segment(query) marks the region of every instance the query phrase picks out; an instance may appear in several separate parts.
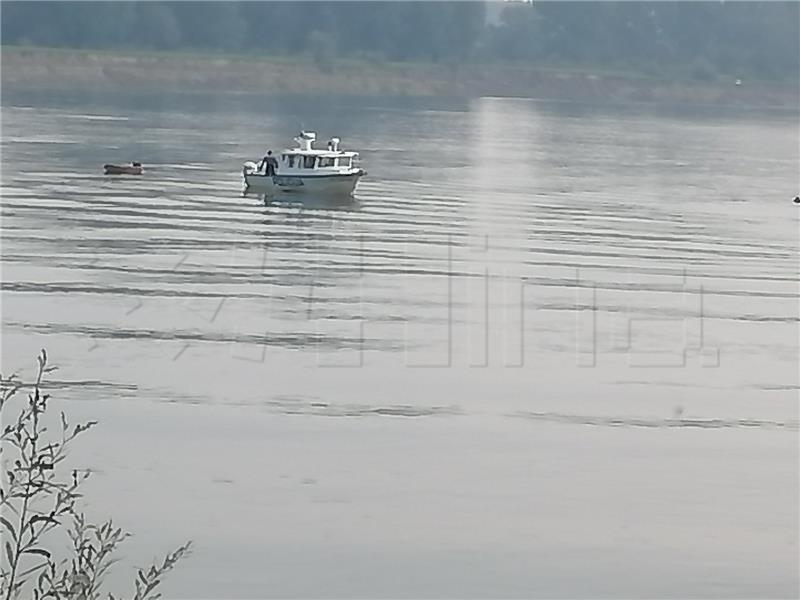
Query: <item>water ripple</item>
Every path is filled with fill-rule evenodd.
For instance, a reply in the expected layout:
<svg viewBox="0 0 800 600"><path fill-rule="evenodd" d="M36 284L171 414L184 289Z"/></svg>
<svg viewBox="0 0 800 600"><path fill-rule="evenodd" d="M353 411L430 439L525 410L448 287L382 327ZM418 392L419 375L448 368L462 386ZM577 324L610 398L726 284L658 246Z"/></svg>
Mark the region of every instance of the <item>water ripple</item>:
<svg viewBox="0 0 800 600"><path fill-rule="evenodd" d="M643 418L600 416L565 414L550 412L527 412L521 411L510 416L534 421L603 427L662 428L666 429L681 428L720 429L739 428L784 429L797 431L799 424L797 420L783 421L752 419L688 418Z"/></svg>

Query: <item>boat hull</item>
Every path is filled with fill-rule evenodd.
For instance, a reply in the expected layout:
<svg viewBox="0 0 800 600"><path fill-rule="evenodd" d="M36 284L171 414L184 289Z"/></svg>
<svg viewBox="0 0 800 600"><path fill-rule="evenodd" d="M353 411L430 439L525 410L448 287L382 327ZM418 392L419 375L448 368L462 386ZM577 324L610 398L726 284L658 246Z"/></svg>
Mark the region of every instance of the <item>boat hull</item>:
<svg viewBox="0 0 800 600"><path fill-rule="evenodd" d="M359 180L363 175L362 171L347 174L342 174L304 177L300 176L269 176L257 173L244 173L245 185L248 191L273 195L285 193L301 193L335 195L352 195Z"/></svg>

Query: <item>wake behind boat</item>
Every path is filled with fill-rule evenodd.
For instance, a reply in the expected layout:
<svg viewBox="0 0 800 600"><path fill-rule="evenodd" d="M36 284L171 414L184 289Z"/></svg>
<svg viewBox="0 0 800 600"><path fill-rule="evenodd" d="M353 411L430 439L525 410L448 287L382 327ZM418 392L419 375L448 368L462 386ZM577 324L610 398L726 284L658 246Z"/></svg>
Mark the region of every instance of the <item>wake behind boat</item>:
<svg viewBox="0 0 800 600"><path fill-rule="evenodd" d="M313 148L313 144L316 139L316 133L303 131L294 141L298 144L296 148L283 150L278 159L273 159L269 156L262 160L260 165L250 161L243 163L244 190L271 195L283 192L301 192L317 194L352 195L360 178L367 173L358 166L359 154L353 151L345 151L340 148L340 139L335 137L328 141L326 150Z"/></svg>

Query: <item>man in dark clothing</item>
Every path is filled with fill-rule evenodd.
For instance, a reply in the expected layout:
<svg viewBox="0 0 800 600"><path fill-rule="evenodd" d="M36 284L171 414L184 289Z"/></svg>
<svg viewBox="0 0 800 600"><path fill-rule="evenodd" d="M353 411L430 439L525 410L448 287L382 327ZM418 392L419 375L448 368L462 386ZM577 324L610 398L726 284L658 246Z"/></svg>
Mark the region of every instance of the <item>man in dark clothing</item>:
<svg viewBox="0 0 800 600"><path fill-rule="evenodd" d="M278 166L278 161L272 156L272 152L270 149L264 157L259 165L259 171L263 168L265 168L265 175L272 176L276 174L276 170Z"/></svg>

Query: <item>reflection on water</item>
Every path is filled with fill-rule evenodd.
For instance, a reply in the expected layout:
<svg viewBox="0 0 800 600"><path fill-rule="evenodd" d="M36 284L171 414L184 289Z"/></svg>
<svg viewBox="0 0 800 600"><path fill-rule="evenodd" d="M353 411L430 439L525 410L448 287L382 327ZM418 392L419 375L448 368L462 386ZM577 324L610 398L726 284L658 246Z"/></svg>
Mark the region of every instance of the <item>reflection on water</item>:
<svg viewBox="0 0 800 600"><path fill-rule="evenodd" d="M292 208L300 212L307 211L355 211L361 208L358 199L352 195L338 195L334 194L320 195L309 194L301 192L293 192L281 193L277 195L255 194L251 192L244 192L243 196L254 195L264 203L265 207Z"/></svg>
<svg viewBox="0 0 800 600"><path fill-rule="evenodd" d="M795 116L610 108L513 100L291 100L264 111L258 98L243 96L75 96L7 94L4 88L2 143L3 362L15 368L44 345L61 367L53 395L105 423L91 458L104 470L96 502L117 507L133 531L158 530L165 544L193 536L200 550L183 572L176 572L172 597L320 596L608 596L796 595L798 320L797 226L800 213L787 199L797 194L798 133ZM333 131L360 152L368 175L349 198L242 194L240 164L293 135L310 113L318 130ZM146 164L141 178L104 177L101 164L135 159ZM247 525L218 524L232 510ZM162 491L139 499L130 487Z"/></svg>

